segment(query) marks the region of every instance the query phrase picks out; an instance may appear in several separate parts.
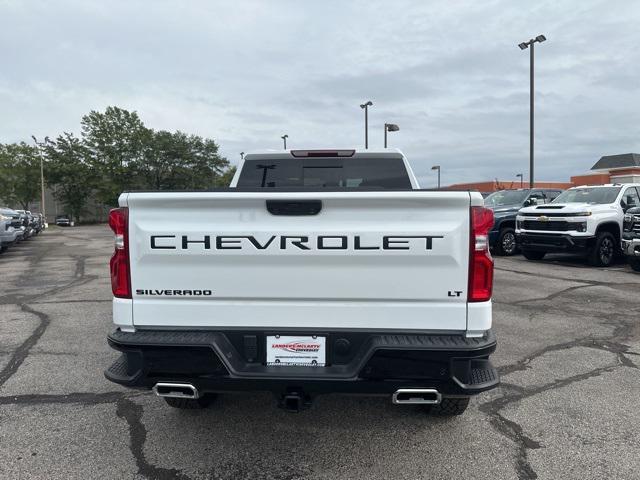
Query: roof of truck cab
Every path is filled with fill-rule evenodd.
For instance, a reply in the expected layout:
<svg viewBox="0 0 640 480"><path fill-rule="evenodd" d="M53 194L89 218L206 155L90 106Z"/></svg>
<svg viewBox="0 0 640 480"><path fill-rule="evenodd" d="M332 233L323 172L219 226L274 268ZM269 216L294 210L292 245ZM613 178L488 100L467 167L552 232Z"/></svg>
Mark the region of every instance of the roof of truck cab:
<svg viewBox="0 0 640 480"><path fill-rule="evenodd" d="M636 186L634 187L640 186L640 184L638 183L609 183L611 184L591 185L581 185L573 187L572 187L568 190L577 189L582 189L587 188L591 189L596 188L602 188L621 187Z"/></svg>
<svg viewBox="0 0 640 480"><path fill-rule="evenodd" d="M334 151L353 151L353 155L347 155L336 157L328 157L331 158L351 158L355 157L362 158L400 158L405 156L398 148L376 149L333 148L325 148L321 149L315 148L294 148L296 149L278 150L271 149L265 150L257 150L245 153L244 160L250 160L254 157L259 158L281 158L288 155L294 158L307 158L295 156L292 152L301 152L305 151L316 152L325 151L329 152ZM313 157L316 158L323 158L321 157Z"/></svg>

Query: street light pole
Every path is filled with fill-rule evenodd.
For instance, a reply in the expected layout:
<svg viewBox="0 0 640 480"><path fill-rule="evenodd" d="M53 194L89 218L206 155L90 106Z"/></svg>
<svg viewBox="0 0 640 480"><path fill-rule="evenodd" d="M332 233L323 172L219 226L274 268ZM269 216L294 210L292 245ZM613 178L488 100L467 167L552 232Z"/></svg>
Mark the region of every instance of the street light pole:
<svg viewBox="0 0 640 480"><path fill-rule="evenodd" d="M286 134L280 137L283 139L284 144L284 148L286 151L287 147L287 143L286 145L287 141L288 135Z"/></svg>
<svg viewBox="0 0 640 480"><path fill-rule="evenodd" d="M40 161L41 185L41 205L40 209L43 216L43 221L46 222L45 196L44 178L43 167L43 158L42 154L41 147L38 143L36 137L32 135L32 138L38 150Z"/></svg>
<svg viewBox="0 0 640 480"><path fill-rule="evenodd" d="M372 101L368 101L363 104L360 105L361 108L365 110L365 149L368 149L368 107L373 105Z"/></svg>
<svg viewBox="0 0 640 480"><path fill-rule="evenodd" d="M534 47L535 43L531 43L530 48L530 116L529 120L530 124L530 143L529 147L530 159L530 175L529 180L531 189L534 188Z"/></svg>
<svg viewBox="0 0 640 480"><path fill-rule="evenodd" d="M440 165L435 165L437 166L432 166L431 170L437 170L438 174L438 179L437 188L440 189L441 187L441 169Z"/></svg>
<svg viewBox="0 0 640 480"><path fill-rule="evenodd" d="M530 49L530 114L529 118L530 124L530 144L529 148L530 158L530 173L529 178L530 188L534 188L534 47L535 43L540 43L546 41L546 37L544 35L540 35L526 42L523 42L518 45L521 50Z"/></svg>
<svg viewBox="0 0 640 480"><path fill-rule="evenodd" d="M240 152L241 160L245 160L244 159L245 152Z"/></svg>
<svg viewBox="0 0 640 480"><path fill-rule="evenodd" d="M520 173L515 176L520 178L520 188L523 188L523 174L521 173Z"/></svg>
<svg viewBox="0 0 640 480"><path fill-rule="evenodd" d="M396 124L385 123L384 126L384 147L386 150L387 146L387 132L390 132L399 131L399 126Z"/></svg>

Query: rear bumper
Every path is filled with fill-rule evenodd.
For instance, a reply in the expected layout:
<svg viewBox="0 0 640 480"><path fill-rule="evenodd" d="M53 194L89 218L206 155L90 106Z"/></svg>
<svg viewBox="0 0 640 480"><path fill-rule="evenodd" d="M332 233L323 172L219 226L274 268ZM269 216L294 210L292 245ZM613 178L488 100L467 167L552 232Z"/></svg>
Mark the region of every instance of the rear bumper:
<svg viewBox="0 0 640 480"><path fill-rule="evenodd" d="M271 391L278 394L294 389L303 391L307 394L341 393L391 394L400 388L435 388L443 395L472 395L497 387L500 376L487 358L496 349L496 338L490 330L484 338L466 338L459 334L442 334L424 335L395 333L329 332L320 334L327 336L327 367L267 366L264 361L265 334L261 332L167 331L141 331L130 333L117 330L108 337L109 345L123 354L105 373L106 378L116 383L131 387L149 389L159 382L189 382L203 392L246 391ZM246 337L256 337L247 343Z"/></svg>
<svg viewBox="0 0 640 480"><path fill-rule="evenodd" d="M516 242L522 248L529 250L549 252L570 252L579 253L586 252L590 247L595 238L592 236L573 236L568 234L518 233L516 236Z"/></svg>

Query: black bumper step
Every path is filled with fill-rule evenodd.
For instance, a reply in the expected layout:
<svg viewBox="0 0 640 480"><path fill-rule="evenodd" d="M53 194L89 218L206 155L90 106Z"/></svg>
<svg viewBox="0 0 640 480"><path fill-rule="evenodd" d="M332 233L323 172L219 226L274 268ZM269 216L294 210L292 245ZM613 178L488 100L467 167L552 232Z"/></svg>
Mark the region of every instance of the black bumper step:
<svg viewBox="0 0 640 480"><path fill-rule="evenodd" d="M135 381L142 373L141 368L136 365L130 365L129 358L135 358L123 353L104 373L105 373L106 378L113 382L121 384L129 384Z"/></svg>

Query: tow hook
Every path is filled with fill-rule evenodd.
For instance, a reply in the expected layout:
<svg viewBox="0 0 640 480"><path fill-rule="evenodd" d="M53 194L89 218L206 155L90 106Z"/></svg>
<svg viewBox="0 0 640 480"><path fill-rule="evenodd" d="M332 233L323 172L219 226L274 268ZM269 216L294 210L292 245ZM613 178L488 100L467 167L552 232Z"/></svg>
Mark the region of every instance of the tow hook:
<svg viewBox="0 0 640 480"><path fill-rule="evenodd" d="M310 396L305 394L301 391L293 391L282 394L278 402L278 407L288 412L293 413L299 413L301 410L310 408L312 401Z"/></svg>

